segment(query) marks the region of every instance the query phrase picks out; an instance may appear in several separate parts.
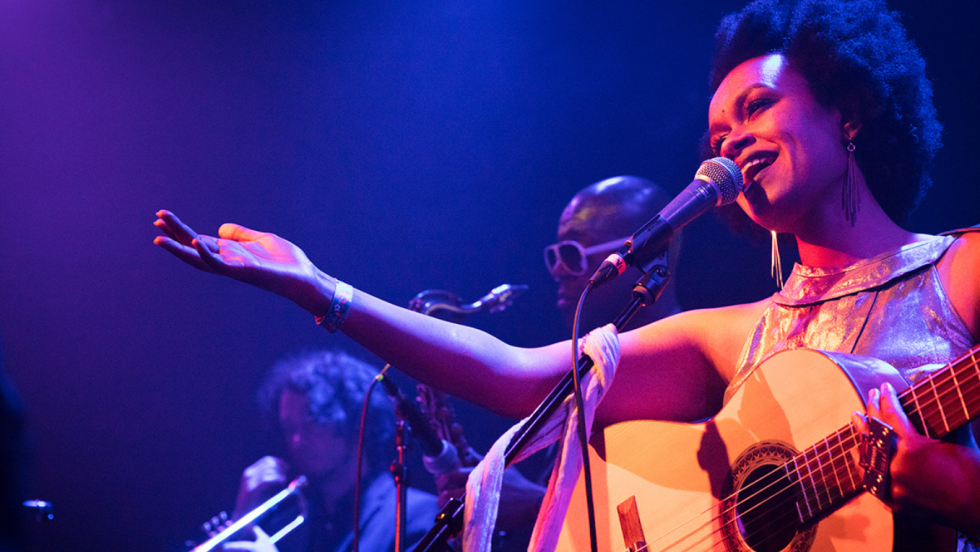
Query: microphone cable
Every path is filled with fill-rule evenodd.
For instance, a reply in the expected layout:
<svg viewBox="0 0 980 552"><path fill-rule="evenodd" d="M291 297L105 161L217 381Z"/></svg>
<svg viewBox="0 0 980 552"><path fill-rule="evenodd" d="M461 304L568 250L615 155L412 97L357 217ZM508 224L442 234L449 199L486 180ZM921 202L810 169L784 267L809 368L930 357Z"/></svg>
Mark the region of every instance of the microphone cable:
<svg viewBox="0 0 980 552"><path fill-rule="evenodd" d="M358 552L359 548L360 526L360 509L362 462L363 458L364 438L368 408L370 403L370 398L375 387L383 378L386 371L390 368L390 364L386 364L382 370L372 380L365 394L364 402L362 408L358 437L355 481L354 500L353 534L352 547L353 552Z"/></svg>
<svg viewBox="0 0 980 552"><path fill-rule="evenodd" d="M572 352L573 366L572 370L574 387L573 393L577 411L578 431L583 462L583 472L586 494L586 500L590 532L590 542L592 552L598 552L597 541L597 532L590 465L589 446L589 439L586 426L586 418L578 368L579 364L579 351L578 342L580 319L585 300L595 285L590 281L583 291L578 303L573 321Z"/></svg>

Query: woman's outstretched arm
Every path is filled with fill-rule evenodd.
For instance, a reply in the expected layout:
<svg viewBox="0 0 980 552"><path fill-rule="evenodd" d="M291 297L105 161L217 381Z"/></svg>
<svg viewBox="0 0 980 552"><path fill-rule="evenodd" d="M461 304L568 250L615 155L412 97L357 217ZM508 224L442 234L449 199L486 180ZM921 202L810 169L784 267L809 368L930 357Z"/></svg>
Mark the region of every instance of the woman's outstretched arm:
<svg viewBox="0 0 980 552"><path fill-rule="evenodd" d="M520 417L529 414L572 366L569 341L536 348L513 347L484 332L468 327L439 320L386 302L357 289L340 330L380 358L422 382L505 416ZM624 368L614 384L616 403L605 407L604 424L634 417L673 419L689 418L694 411L702 415L706 382L718 382L711 352L702 350L704 344L718 341L703 339L707 322L718 315L692 313L658 322L623 339L622 360ZM159 211L154 225L165 234L154 239L156 244L197 269L238 280L285 297L315 316L324 316L330 307L339 281L319 270L299 247L276 235L230 224L220 226L217 237L198 234L169 211ZM670 401L650 401L649 396L678 398ZM701 405L684 404L694 396Z"/></svg>

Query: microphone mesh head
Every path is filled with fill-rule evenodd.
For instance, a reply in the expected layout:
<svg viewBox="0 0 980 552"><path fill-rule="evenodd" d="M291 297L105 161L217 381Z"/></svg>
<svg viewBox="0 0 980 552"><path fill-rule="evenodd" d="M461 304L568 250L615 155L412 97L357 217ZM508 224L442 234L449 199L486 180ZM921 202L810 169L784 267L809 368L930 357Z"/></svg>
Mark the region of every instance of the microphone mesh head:
<svg viewBox="0 0 980 552"><path fill-rule="evenodd" d="M717 187L719 194L718 205L726 205L732 203L743 189L743 177L739 168L732 160L722 157L716 157L703 162L696 173L696 177L711 182Z"/></svg>

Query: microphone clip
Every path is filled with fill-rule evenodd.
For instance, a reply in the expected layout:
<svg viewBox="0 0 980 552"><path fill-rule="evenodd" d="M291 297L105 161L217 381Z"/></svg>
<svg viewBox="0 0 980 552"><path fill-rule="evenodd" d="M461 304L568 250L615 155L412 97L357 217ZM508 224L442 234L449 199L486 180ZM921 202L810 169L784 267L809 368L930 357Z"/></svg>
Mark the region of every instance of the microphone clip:
<svg viewBox="0 0 980 552"><path fill-rule="evenodd" d="M630 266L634 266L644 273L648 272L657 265L662 257L666 267L666 256L671 237L673 236L674 230L663 216L657 215L642 227L617 251L609 255L600 266L590 280L594 288L620 275Z"/></svg>
<svg viewBox="0 0 980 552"><path fill-rule="evenodd" d="M633 296L641 300L643 306L650 306L659 298L670 279L671 274L668 268L668 253L666 247L659 256L651 260L648 265L649 266L638 280L632 290Z"/></svg>

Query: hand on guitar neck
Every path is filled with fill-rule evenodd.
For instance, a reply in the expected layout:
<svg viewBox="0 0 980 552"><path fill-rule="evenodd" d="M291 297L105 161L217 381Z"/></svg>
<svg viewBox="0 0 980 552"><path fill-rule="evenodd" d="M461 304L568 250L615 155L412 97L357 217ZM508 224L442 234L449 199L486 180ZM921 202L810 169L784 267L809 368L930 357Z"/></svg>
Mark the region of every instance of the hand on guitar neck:
<svg viewBox="0 0 980 552"><path fill-rule="evenodd" d="M970 511L976 504L976 486L950 485L943 483L943 478L959 481L977 481L977 476L966 456L977 456L976 448L965 442L972 438L968 431L953 432L942 439L934 439L923 435L915 427L903 409L900 397L893 386L886 383L868 392L866 416L856 411L852 417L852 424L864 433L868 433L869 419L876 418L887 424L894 432L897 444L889 461L890 488L886 497L880 497L898 513L923 516L925 512L953 511L962 514L962 520L952 516L937 521L956 527L968 534L980 536L980 527L972 527L965 521L975 518L975 513ZM951 509L949 503L958 505Z"/></svg>

